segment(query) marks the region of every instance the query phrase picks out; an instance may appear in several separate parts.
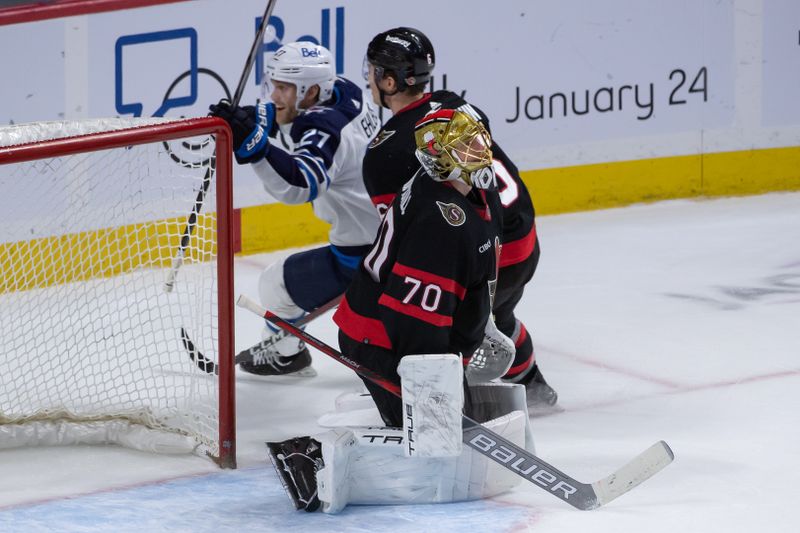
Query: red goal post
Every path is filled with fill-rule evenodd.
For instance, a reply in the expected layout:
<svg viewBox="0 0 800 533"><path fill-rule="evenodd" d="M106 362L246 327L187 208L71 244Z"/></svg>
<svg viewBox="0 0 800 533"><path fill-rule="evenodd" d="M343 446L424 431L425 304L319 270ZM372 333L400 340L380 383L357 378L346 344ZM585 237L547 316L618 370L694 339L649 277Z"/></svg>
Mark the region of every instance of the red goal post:
<svg viewBox="0 0 800 533"><path fill-rule="evenodd" d="M7 221L0 232L0 382L0 449L17 440L19 446L111 442L146 450L173 452L177 448L214 458L222 467L236 468L235 423L233 288L232 158L230 128L217 117L178 120L118 119L23 125L0 128L0 206ZM180 327L195 328L194 339L219 362L219 376L207 375L196 367L181 344ZM173 293L165 291L163 282L187 232L192 236ZM207 195L199 193L208 178L213 184ZM64 438L64 424L79 428ZM132 431L118 438L121 426ZM48 430L54 431L51 437L40 437ZM164 443L152 434L166 435ZM38 425L33 433L23 428Z"/></svg>

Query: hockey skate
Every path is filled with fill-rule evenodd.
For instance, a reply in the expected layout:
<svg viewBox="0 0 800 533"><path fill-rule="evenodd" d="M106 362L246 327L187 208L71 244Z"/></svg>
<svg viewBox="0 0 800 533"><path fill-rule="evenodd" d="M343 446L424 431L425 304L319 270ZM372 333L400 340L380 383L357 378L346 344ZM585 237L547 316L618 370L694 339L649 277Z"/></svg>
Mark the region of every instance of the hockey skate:
<svg viewBox="0 0 800 533"><path fill-rule="evenodd" d="M558 394L545 380L538 366L535 363L533 368L527 377L522 380L526 390L526 395L529 414L533 416L548 414L562 411L563 409L557 406Z"/></svg>
<svg viewBox="0 0 800 533"><path fill-rule="evenodd" d="M318 441L306 436L294 438L281 442L267 442L269 456L280 478L285 489L292 500L296 509L311 512L315 511L321 506L318 496L316 472L324 466L321 447Z"/></svg>
<svg viewBox="0 0 800 533"><path fill-rule="evenodd" d="M270 376L312 377L317 375L315 370L311 366L312 360L308 348L303 346L302 350L295 355L287 356L283 356L271 346L268 346L262 350L257 350L253 352L253 358L252 362L242 362L239 366L245 372L257 375Z"/></svg>

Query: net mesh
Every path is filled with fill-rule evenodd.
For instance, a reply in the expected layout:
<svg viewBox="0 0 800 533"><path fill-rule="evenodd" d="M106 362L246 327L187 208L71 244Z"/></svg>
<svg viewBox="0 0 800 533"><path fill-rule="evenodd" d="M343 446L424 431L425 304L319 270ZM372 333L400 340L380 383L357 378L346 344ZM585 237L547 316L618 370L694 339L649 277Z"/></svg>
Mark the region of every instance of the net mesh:
<svg viewBox="0 0 800 533"><path fill-rule="evenodd" d="M183 327L206 357L217 363L219 342L218 317L216 202L213 140L205 136L166 142L155 142L0 166L0 209L4 220L0 232L0 426L55 419L77 422L122 419L156 430L189 437L196 453L219 456L219 387L217 377L201 372L188 357L179 333ZM51 129L41 125L0 129L0 146L140 125L135 121L95 122L76 124L55 123ZM172 292L165 291L165 280L205 179L212 178Z"/></svg>

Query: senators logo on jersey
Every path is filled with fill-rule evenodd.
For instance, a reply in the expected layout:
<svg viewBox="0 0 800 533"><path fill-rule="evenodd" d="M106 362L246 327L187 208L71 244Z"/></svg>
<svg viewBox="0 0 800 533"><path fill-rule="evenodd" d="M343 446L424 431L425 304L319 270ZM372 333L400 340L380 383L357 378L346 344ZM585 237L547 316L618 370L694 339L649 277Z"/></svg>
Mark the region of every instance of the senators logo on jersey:
<svg viewBox="0 0 800 533"><path fill-rule="evenodd" d="M466 221L466 216L463 210L455 204L451 203L444 203L440 201L436 201L437 204L443 216L448 223L449 224L456 227L461 225Z"/></svg>

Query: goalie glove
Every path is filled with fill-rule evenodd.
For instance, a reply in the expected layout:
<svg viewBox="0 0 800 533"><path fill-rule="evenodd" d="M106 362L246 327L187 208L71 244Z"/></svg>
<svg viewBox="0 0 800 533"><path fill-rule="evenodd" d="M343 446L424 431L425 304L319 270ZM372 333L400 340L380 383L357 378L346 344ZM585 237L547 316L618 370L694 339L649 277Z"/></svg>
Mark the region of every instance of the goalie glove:
<svg viewBox="0 0 800 533"><path fill-rule="evenodd" d="M512 366L516 351L513 341L497 328L492 317L490 315L485 328L485 335L482 344L473 354L465 371L465 375L468 383L473 384L485 383L504 376Z"/></svg>
<svg viewBox="0 0 800 533"><path fill-rule="evenodd" d="M232 129L234 154L238 163L243 164L251 163L262 159L266 154L269 148L269 135L275 125L275 105L271 103L260 103L255 106L234 107L228 101L223 99L218 104L210 106L211 115L218 117L226 121Z"/></svg>

